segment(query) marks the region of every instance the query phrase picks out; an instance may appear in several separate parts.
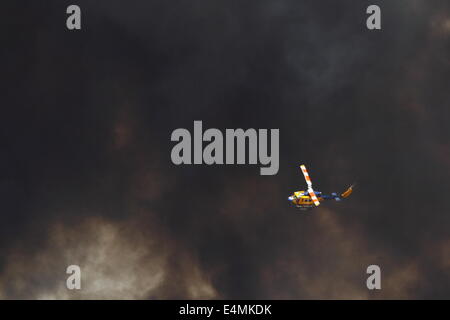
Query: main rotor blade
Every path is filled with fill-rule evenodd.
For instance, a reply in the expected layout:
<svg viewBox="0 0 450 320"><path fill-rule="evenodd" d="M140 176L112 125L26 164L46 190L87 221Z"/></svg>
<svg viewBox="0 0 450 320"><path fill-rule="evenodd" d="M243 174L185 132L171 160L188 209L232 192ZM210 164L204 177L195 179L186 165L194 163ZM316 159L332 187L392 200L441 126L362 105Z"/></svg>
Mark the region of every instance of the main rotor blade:
<svg viewBox="0 0 450 320"><path fill-rule="evenodd" d="M308 192L315 205L318 206L320 205L320 201L319 203L318 199L315 194L312 188L310 188L309 187Z"/></svg>
<svg viewBox="0 0 450 320"><path fill-rule="evenodd" d="M312 188L312 183L308 173L305 166L303 165L300 166L300 167L302 171L305 178L306 182L308 186L308 188Z"/></svg>

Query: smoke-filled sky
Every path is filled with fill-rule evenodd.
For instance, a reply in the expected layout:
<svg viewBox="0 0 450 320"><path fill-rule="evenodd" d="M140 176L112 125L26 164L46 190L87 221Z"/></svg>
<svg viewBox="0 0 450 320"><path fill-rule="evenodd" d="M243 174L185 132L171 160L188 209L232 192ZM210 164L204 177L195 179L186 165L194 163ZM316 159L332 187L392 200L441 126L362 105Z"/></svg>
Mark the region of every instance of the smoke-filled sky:
<svg viewBox="0 0 450 320"><path fill-rule="evenodd" d="M374 299L450 298L450 150L448 125L450 118L450 3L446 0L347 1L251 0L52 1L9 1L2 3L1 20L0 175L0 299L164 299L169 298ZM260 176L259 165L173 165L170 158L171 132L177 128L193 129L193 120L202 120L204 128L280 128L280 170L276 176ZM298 166L306 163L316 190L340 193L357 180L355 192L345 203L327 202L312 211L300 212L286 200L293 191L304 189L304 181ZM72 3L82 7L82 31L66 30L66 7ZM66 287L66 266L78 264L82 271L82 290L70 292ZM381 6L382 30L370 31L366 28L366 7L372 3ZM381 266L382 290L368 291L366 267L372 264Z"/></svg>

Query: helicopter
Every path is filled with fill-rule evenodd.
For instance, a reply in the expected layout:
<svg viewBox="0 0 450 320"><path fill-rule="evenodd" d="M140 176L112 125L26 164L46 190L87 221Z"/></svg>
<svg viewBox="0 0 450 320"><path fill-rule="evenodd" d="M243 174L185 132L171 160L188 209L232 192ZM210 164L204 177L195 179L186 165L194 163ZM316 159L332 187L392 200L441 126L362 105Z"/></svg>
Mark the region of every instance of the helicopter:
<svg viewBox="0 0 450 320"><path fill-rule="evenodd" d="M353 192L353 188L355 184L351 185L346 191L339 195L336 193L332 193L328 195L321 193L323 192L313 190L312 183L309 175L305 165L300 165L300 168L303 174L307 184L307 191L295 191L292 195L288 197L288 200L298 208L302 210L307 210L319 206L322 201L327 200L333 200L340 201L348 197Z"/></svg>

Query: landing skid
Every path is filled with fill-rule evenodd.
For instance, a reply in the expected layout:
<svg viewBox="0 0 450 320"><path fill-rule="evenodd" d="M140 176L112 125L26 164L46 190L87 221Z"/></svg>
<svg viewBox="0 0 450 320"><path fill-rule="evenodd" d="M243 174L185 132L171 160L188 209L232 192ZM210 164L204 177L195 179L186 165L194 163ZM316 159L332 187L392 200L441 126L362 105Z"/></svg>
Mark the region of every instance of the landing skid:
<svg viewBox="0 0 450 320"><path fill-rule="evenodd" d="M296 206L297 208L303 211L305 211L309 210L313 208L313 206Z"/></svg>

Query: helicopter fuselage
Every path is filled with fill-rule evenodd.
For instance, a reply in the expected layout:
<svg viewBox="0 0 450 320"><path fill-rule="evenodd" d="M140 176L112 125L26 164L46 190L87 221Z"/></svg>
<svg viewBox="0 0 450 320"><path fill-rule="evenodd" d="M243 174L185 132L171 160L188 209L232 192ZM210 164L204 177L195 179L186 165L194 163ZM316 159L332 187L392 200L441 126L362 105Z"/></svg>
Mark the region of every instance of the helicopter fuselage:
<svg viewBox="0 0 450 320"><path fill-rule="evenodd" d="M306 191L297 191L287 199L297 207L301 209L309 209L315 207L314 202ZM325 199L320 195L323 194L319 191L314 191L319 201L323 201Z"/></svg>

